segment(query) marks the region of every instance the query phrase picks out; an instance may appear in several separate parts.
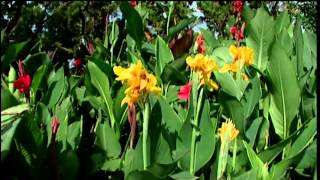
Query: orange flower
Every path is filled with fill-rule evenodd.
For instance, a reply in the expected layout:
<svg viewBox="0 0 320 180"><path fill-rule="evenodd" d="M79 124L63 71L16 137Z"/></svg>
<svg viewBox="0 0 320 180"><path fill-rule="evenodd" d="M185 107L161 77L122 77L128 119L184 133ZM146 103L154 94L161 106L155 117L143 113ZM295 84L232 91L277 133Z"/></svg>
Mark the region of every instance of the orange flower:
<svg viewBox="0 0 320 180"><path fill-rule="evenodd" d="M198 54L193 58L190 56L189 55L186 59L186 61L188 65L191 69L199 74L200 82L201 85L206 84L210 91L215 90L216 90L219 88L218 84L214 81L209 78L211 78L211 74L213 71L218 69L218 67L214 60L214 59L207 57L209 56L205 56L202 54Z"/></svg>
<svg viewBox="0 0 320 180"><path fill-rule="evenodd" d="M114 67L113 69L114 73L118 76L116 80L120 81L125 85L129 87L125 90L126 97L122 100L122 105L126 103L130 106L137 103L140 99L149 93L153 93L157 95L159 95L161 91L161 89L160 88L156 86L157 82L156 77L153 75L148 73L144 67L143 66L140 60L139 60L137 64L132 65L128 68L124 68L119 66Z"/></svg>

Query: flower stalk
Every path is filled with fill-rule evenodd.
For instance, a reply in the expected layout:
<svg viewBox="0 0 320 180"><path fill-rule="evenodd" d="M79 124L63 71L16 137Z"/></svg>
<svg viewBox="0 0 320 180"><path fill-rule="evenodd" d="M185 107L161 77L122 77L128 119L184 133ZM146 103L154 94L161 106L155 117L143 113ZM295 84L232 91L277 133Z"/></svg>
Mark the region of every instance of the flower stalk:
<svg viewBox="0 0 320 180"><path fill-rule="evenodd" d="M143 169L146 170L148 166L147 146L148 130L149 123L150 109L149 103L150 102L146 101L143 112L143 135L142 133L143 137Z"/></svg>

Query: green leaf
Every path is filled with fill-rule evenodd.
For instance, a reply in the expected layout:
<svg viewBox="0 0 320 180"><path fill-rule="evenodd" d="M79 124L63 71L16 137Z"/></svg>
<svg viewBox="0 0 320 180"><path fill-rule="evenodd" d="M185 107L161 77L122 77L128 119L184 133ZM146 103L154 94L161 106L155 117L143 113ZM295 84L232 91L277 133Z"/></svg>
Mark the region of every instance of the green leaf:
<svg viewBox="0 0 320 180"><path fill-rule="evenodd" d="M72 150L76 150L78 145L79 145L80 141L81 134L80 133L81 125L81 121L76 121L74 122L68 126L68 133L67 140L70 145L71 145Z"/></svg>
<svg viewBox="0 0 320 180"><path fill-rule="evenodd" d="M21 118L17 119L14 119L8 123L6 127L3 128L3 125L1 121L1 161L3 161L6 157L10 151L11 144L17 127L19 124L21 120Z"/></svg>
<svg viewBox="0 0 320 180"><path fill-rule="evenodd" d="M26 71L33 77L34 74L40 66L46 64L50 62L50 60L48 54L44 52L40 52L29 56L22 62L24 62Z"/></svg>
<svg viewBox="0 0 320 180"><path fill-rule="evenodd" d="M280 33L283 29L287 29L290 24L290 18L288 13L286 9L285 11L281 12L280 15L278 15L275 21L275 33Z"/></svg>
<svg viewBox="0 0 320 180"><path fill-rule="evenodd" d="M121 151L121 146L114 132L109 126L107 122L101 123L101 121L98 125L96 132L97 139L95 144L100 148L106 152L107 157L112 158L116 158L120 155Z"/></svg>
<svg viewBox="0 0 320 180"><path fill-rule="evenodd" d="M316 135L317 131L317 123L316 118L313 118L307 125L307 127L306 127L292 144L290 149L288 152L288 157L293 157L300 153L302 151L313 141L313 137Z"/></svg>
<svg viewBox="0 0 320 180"><path fill-rule="evenodd" d="M243 143L246 149L249 160L251 164L252 168L256 169L258 171L257 174L258 177L264 179L268 179L269 173L268 175L268 170L267 166L263 164L263 163L250 146L250 145L243 141Z"/></svg>
<svg viewBox="0 0 320 180"><path fill-rule="evenodd" d="M13 97L13 95L9 90L7 86L5 85L3 80L2 79L1 86L2 86L1 89L1 111L5 109L9 108L18 104L18 101L14 95Z"/></svg>
<svg viewBox="0 0 320 180"><path fill-rule="evenodd" d="M176 113L166 100L165 100L163 96L162 95L159 99L159 101L161 109L162 119L165 124L165 128L169 130L168 131L172 133L176 132L180 132L179 131L182 125L182 121L183 121Z"/></svg>
<svg viewBox="0 0 320 180"><path fill-rule="evenodd" d="M185 64L185 56L183 56L166 65L161 75L161 78L164 84L165 83L171 82L170 83L177 81L182 82L185 84L189 81L188 80L187 76L184 73Z"/></svg>
<svg viewBox="0 0 320 180"><path fill-rule="evenodd" d="M180 172L169 176L175 180L195 180L199 178L195 176L190 174L188 171L184 171Z"/></svg>
<svg viewBox="0 0 320 180"><path fill-rule="evenodd" d="M253 111L255 107L258 103L262 95L260 84L260 81L258 77L253 78L255 79L250 80L251 83L248 86L245 92L244 91L244 95L241 100L241 104L243 105L244 110L245 118L249 118Z"/></svg>
<svg viewBox="0 0 320 180"><path fill-rule="evenodd" d="M297 130L296 132L292 134L292 135L278 143L274 145L269 147L258 154L259 158L265 163L266 163L270 164L283 150L287 145L291 143L293 138L295 138L298 132Z"/></svg>
<svg viewBox="0 0 320 180"><path fill-rule="evenodd" d="M208 30L203 29L203 30L200 31L203 33L203 37L205 44L206 50L206 54L211 54L213 50L214 49L219 46L219 41L214 37L212 32Z"/></svg>
<svg viewBox="0 0 320 180"><path fill-rule="evenodd" d="M284 140L289 134L289 128L292 120L298 111L298 109L300 102L300 91L298 81L295 75L293 64L283 50L281 46L277 41L272 48L272 52L269 65L268 66L268 74L270 78L271 82L271 96L270 113L272 122L275 128L276 133Z"/></svg>
<svg viewBox="0 0 320 180"><path fill-rule="evenodd" d="M247 29L248 31L249 36L246 40L247 46L253 48L254 50L254 64L259 70L264 71L266 67L268 59L268 50L270 45L274 38L274 22L273 17L268 14L263 6L261 6L257 11L257 12L254 18L249 20L249 24Z"/></svg>
<svg viewBox="0 0 320 180"><path fill-rule="evenodd" d="M101 170L106 171L111 171L113 172L120 168L121 160L122 159L111 159L113 160L109 160L105 161L101 167Z"/></svg>
<svg viewBox="0 0 320 180"><path fill-rule="evenodd" d="M234 180L244 180L253 179L257 179L257 171L256 169L252 169L250 170L245 172L240 175L233 178L231 179Z"/></svg>
<svg viewBox="0 0 320 180"><path fill-rule="evenodd" d="M312 144L307 148L302 159L301 160L298 164L296 168L299 169L305 169L311 167L313 168L317 162L317 143L315 139Z"/></svg>
<svg viewBox="0 0 320 180"><path fill-rule="evenodd" d="M17 78L17 74L14 68L10 65L10 69L8 75L8 84L10 93L11 93L13 94L15 89L14 88L14 82Z"/></svg>
<svg viewBox="0 0 320 180"><path fill-rule="evenodd" d="M23 50L26 45L29 41L25 41L23 42L12 44L10 44L8 48L5 52L5 54L1 56L1 72L5 72L12 62L19 60L17 59L16 59L21 51Z"/></svg>
<svg viewBox="0 0 320 180"><path fill-rule="evenodd" d="M243 106L238 100L223 92L222 92L220 93L219 94L219 98L218 96L219 101L223 107L224 107L227 112L229 116L234 122L236 128L239 129L240 133L245 131L245 116Z"/></svg>
<svg viewBox="0 0 320 180"><path fill-rule="evenodd" d="M166 39L167 43L169 41L178 33L189 25L196 20L196 17L192 17L190 18L184 19L181 21L175 26L170 28L169 30L168 37Z"/></svg>
<svg viewBox="0 0 320 180"><path fill-rule="evenodd" d="M217 80L221 86L222 91L223 91L230 95L231 96L236 97L238 101L240 101L244 93L246 88L249 83L250 82L246 80L242 80L242 78L239 78L235 80L230 73L222 73L216 72L214 73Z"/></svg>
<svg viewBox="0 0 320 180"><path fill-rule="evenodd" d="M113 102L111 98L111 89L110 89L108 77L103 73L97 65L89 61L87 66L90 74L91 80L91 82L98 91L102 97L107 107L107 109L111 123L112 128L114 127L115 123L115 119L113 109Z"/></svg>
<svg viewBox="0 0 320 180"><path fill-rule="evenodd" d="M257 135L259 128L261 125L262 121L262 117L260 117L254 120L253 121L250 127L246 132L247 133L245 133L248 138L249 138L250 142L250 146L253 147L254 147L254 145Z"/></svg>
<svg viewBox="0 0 320 180"><path fill-rule="evenodd" d="M43 89L43 87L41 88L41 84L45 81L47 73L48 73L49 69L50 68L48 64L43 64L45 65L41 65L37 70L34 75L32 79L31 86L31 91L34 93L32 97L33 98L32 102L35 102L36 94L36 93L38 89Z"/></svg>
<svg viewBox="0 0 320 180"><path fill-rule="evenodd" d="M201 168L209 161L213 154L215 149L216 140L213 135L215 133L217 120L214 118L210 118L209 114L210 112L209 104L208 100L206 100L202 109L199 114L200 114L200 125L199 123L200 133L198 139L196 142L195 163L195 172ZM189 121L185 121L179 133L179 137L177 141L177 153L184 151L186 149L190 149L191 144L192 126ZM182 169L188 171L190 164L190 151L188 151L179 162Z"/></svg>
<svg viewBox="0 0 320 180"><path fill-rule="evenodd" d="M304 61L303 56L304 44L302 31L301 26L302 28L302 22L301 18L298 18L296 21L296 23L294 29L295 45L296 55L297 59L296 57L296 73L297 73L299 78L301 77L303 73L303 69Z"/></svg>
<svg viewBox="0 0 320 180"><path fill-rule="evenodd" d="M156 72L158 75L158 77L160 77L166 65L174 60L174 58L170 49L163 39L159 36L157 36L155 48L156 60Z"/></svg>
<svg viewBox="0 0 320 180"><path fill-rule="evenodd" d="M135 41L137 45L138 49L141 49L142 41L144 36L143 29L143 25L142 20L139 14L135 9L130 6L128 2L122 2L120 6L120 8L126 19L127 20L126 29L128 33Z"/></svg>
<svg viewBox="0 0 320 180"><path fill-rule="evenodd" d="M58 102L62 96L62 94L64 90L65 84L65 80L63 67L61 67L54 76L52 80L52 81L49 82L49 88L47 96L48 104L48 108L50 109L54 107Z"/></svg>
<svg viewBox="0 0 320 180"><path fill-rule="evenodd" d="M301 159L304 152L304 151L299 152L296 156L289 158L284 159L279 162L276 164L272 166L270 173L271 179L281 179L290 166L292 166L298 163Z"/></svg>

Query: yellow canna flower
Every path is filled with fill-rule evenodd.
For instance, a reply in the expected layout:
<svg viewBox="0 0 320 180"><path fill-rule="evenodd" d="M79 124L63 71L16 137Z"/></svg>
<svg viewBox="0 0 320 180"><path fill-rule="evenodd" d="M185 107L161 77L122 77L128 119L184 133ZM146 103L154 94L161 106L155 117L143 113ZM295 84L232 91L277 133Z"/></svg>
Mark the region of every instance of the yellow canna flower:
<svg viewBox="0 0 320 180"><path fill-rule="evenodd" d="M215 90L217 90L219 87L217 83L210 79L211 78L211 74L213 71L218 69L218 67L214 60L211 58L202 54L197 54L194 58L190 56L189 55L186 59L186 62L191 69L199 74L200 82L201 85L206 84L208 87L210 91Z"/></svg>
<svg viewBox="0 0 320 180"><path fill-rule="evenodd" d="M254 52L252 48L244 47L237 47L233 45L231 45L229 49L231 56L232 54L233 59L233 63L231 64L225 64L221 69L220 67L219 72L223 73L231 71L231 72L236 73L240 70L241 71L244 65L252 65L254 62L253 58L254 56ZM248 77L244 74L242 72L242 75L243 79L248 80Z"/></svg>
<svg viewBox="0 0 320 180"><path fill-rule="evenodd" d="M153 93L157 95L159 95L161 91L160 87L156 86L157 82L156 77L153 75L147 72L147 71L143 66L140 60L137 63L132 65L128 68L124 68L120 66L117 66L113 68L114 72L118 77L115 79L117 80L128 87L125 92L125 97L122 101L122 105L126 103L130 106L137 103L145 96L149 93Z"/></svg>
<svg viewBox="0 0 320 180"><path fill-rule="evenodd" d="M225 122L223 122L221 128L218 129L218 135L220 136L222 144L223 143L225 143L228 137L230 141L231 141L236 138L236 137L239 133L239 130L236 129L234 124L232 123L230 119ZM229 136L227 137L228 132L229 132Z"/></svg>

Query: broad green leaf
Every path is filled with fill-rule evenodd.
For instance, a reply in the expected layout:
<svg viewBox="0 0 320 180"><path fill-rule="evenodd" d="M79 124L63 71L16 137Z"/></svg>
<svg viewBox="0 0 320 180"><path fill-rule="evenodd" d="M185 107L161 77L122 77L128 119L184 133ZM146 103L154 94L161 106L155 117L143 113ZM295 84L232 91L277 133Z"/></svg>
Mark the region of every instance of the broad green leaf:
<svg viewBox="0 0 320 180"><path fill-rule="evenodd" d="M244 132L245 128L245 116L243 106L237 99L223 92L222 92L220 93L219 94L219 98L218 96L219 101L221 104L225 109L229 116L233 121L235 125L236 128L239 129L240 133Z"/></svg>
<svg viewBox="0 0 320 180"><path fill-rule="evenodd" d="M211 54L213 50L214 49L219 46L219 41L214 37L212 32L208 30L207 30L204 29L200 31L203 33L203 38L205 43L206 51L207 54Z"/></svg>
<svg viewBox="0 0 320 180"><path fill-rule="evenodd" d="M249 20L249 24L247 29L248 31L249 36L246 40L247 46L253 48L254 50L254 64L259 70L264 71L266 67L267 63L269 57L268 52L269 47L274 38L274 22L273 17L268 14L263 6L258 9L254 18Z"/></svg>
<svg viewBox="0 0 320 180"><path fill-rule="evenodd" d="M17 119L14 119L8 123L5 127L4 127L1 122L1 161L3 161L6 157L10 151L11 144L17 127L19 124L21 120L21 118Z"/></svg>
<svg viewBox="0 0 320 180"><path fill-rule="evenodd" d="M1 116L5 115L9 115L20 114L25 111L29 109L30 108L29 104L23 103L25 104L21 104L8 108L1 111Z"/></svg>
<svg viewBox="0 0 320 180"><path fill-rule="evenodd" d="M25 41L23 42L12 44L10 44L8 48L5 52L5 54L1 56L1 72L5 72L12 62L19 60L17 59L16 59L21 51L23 50L26 45L29 41Z"/></svg>
<svg viewBox="0 0 320 180"><path fill-rule="evenodd" d="M281 179L285 173L288 169L288 168L297 164L301 159L304 152L305 151L301 151L301 152L297 154L297 155L290 158L287 158L282 160L276 164L273 165L270 172L270 178L273 179Z"/></svg>
<svg viewBox="0 0 320 180"><path fill-rule="evenodd" d="M48 64L43 64L45 65L41 65L37 70L34 75L32 79L31 86L31 90L33 94L32 98L32 102L35 102L36 94L37 90L42 89L44 88L42 87L41 86L43 82L44 82L49 69L50 68Z"/></svg>
<svg viewBox="0 0 320 180"><path fill-rule="evenodd" d="M290 61L288 57L284 52L282 47L277 41L272 48L270 62L268 66L268 74L270 78L271 82L271 100L270 113L272 122L275 128L276 133L283 139L289 135L289 128L292 120L297 113L300 102L300 90L292 62Z"/></svg>
<svg viewBox="0 0 320 180"><path fill-rule="evenodd" d="M68 126L68 135L67 140L73 150L76 150L77 146L79 145L81 136L80 131L81 127L79 126L81 126L81 122L80 121L76 121L74 122Z"/></svg>
<svg viewBox="0 0 320 180"><path fill-rule="evenodd" d="M135 170L139 170L139 171L143 170L143 166L142 151L142 138L140 135L139 141L138 139L136 146L135 145L134 149L127 149L123 163L123 169L125 176L125 179L127 179L126 177L127 177L129 173L134 171Z"/></svg>
<svg viewBox="0 0 320 180"><path fill-rule="evenodd" d="M249 139L250 141L249 142L251 147L254 147L255 142L259 128L261 125L262 121L262 117L260 117L258 118L253 120L252 124L251 125L248 130L247 130L245 134L246 134L246 135Z"/></svg>
<svg viewBox="0 0 320 180"><path fill-rule="evenodd" d="M252 167L253 168L257 170L257 175L260 179L261 178L265 180L268 179L269 174L268 172L268 168L261 160L256 154L250 146L250 145L243 141L243 143L246 149L248 157Z"/></svg>
<svg viewBox="0 0 320 180"><path fill-rule="evenodd" d="M106 152L106 156L110 158L116 158L120 155L121 151L121 146L113 130L113 129L110 128L107 122L103 122L105 123L99 123L96 132L96 137L97 135L96 144L97 146Z"/></svg>
<svg viewBox="0 0 320 180"><path fill-rule="evenodd" d="M113 160L108 160L104 162L101 168L101 170L108 171L113 171L111 172L115 171L120 168L121 160L122 159L111 159Z"/></svg>
<svg viewBox="0 0 320 180"><path fill-rule="evenodd" d="M287 29L290 24L290 19L289 15L287 11L284 11L279 14L281 15L278 15L275 21L275 33L280 33L283 29Z"/></svg>
<svg viewBox="0 0 320 180"><path fill-rule="evenodd" d="M187 84L188 83L188 79L185 72L185 64L186 64L185 60L186 56L183 56L166 65L161 76L161 81L162 79L163 83L167 83L169 82L171 83L176 81L183 82L183 84Z"/></svg>
<svg viewBox="0 0 320 180"><path fill-rule="evenodd" d="M216 61L218 66L221 67L226 63L230 64L233 63L233 59L229 51L229 48L227 47L220 47L216 48L213 52L213 56L216 58L214 58Z"/></svg>
<svg viewBox="0 0 320 180"><path fill-rule="evenodd" d="M215 149L216 139L212 135L215 133L217 120L214 118L210 118L209 114L210 110L208 101L206 100L202 109L199 114L200 114L199 125L200 130L198 140L196 141L195 162L195 172L201 168L209 161L213 154ZM190 149L191 143L192 130L192 126L189 121L185 121L179 133L179 137L177 141L177 153L184 151L186 149ZM179 162L182 169L188 171L190 164L190 151L188 151Z"/></svg>
<svg viewBox="0 0 320 180"><path fill-rule="evenodd" d="M8 88L5 84L3 80L2 79L1 86L2 86L1 89L1 111L5 109L9 108L18 104L18 101L14 95L10 92Z"/></svg>
<svg viewBox="0 0 320 180"><path fill-rule="evenodd" d="M152 164L150 168L146 169L150 172L155 176L160 178L163 179L167 178L169 174L171 174L176 168L177 164L176 159L173 163L169 164L162 164L156 163Z"/></svg>
<svg viewBox="0 0 320 180"><path fill-rule="evenodd" d="M87 67L88 65L89 73L90 71L91 82L98 91L102 97L107 107L107 111L109 115L110 121L111 119L111 124L112 128L114 127L115 123L115 119L113 109L113 102L111 98L111 90L109 86L109 82L108 78L100 69L97 65L89 61Z"/></svg>
<svg viewBox="0 0 320 180"><path fill-rule="evenodd" d="M44 52L40 52L29 56L22 62L24 62L26 71L33 77L34 74L40 66L46 64L50 62L50 60L48 54Z"/></svg>
<svg viewBox="0 0 320 180"><path fill-rule="evenodd" d="M158 75L160 77L164 69L167 64L174 60L174 58L170 49L163 39L159 36L157 36L155 48L156 60L156 72Z"/></svg>
<svg viewBox="0 0 320 180"><path fill-rule="evenodd" d="M169 130L169 132L173 133L175 132L179 132L180 129L182 125L183 120L178 116L174 110L165 99L161 96L159 99L159 101L161 109L162 119L165 124L165 128Z"/></svg>
<svg viewBox="0 0 320 180"><path fill-rule="evenodd" d="M251 82L244 93L244 95L240 101L243 106L245 113L245 118L249 118L253 111L255 107L258 103L262 95L260 84L260 81L258 77L256 77L249 82Z"/></svg>
<svg viewBox="0 0 320 180"><path fill-rule="evenodd" d="M242 78L239 78L235 80L230 73L224 73L214 72L215 76L221 87L221 90L225 92L231 96L236 97L239 102L244 93L246 88L249 83L250 82L246 80L242 80Z"/></svg>
<svg viewBox="0 0 320 180"><path fill-rule="evenodd" d="M304 46L303 35L301 27L302 27L302 22L301 18L298 18L296 21L296 23L294 29L295 44L296 56L296 64L295 68L296 72L297 73L299 78L302 76L303 72L303 67L304 63L303 54Z"/></svg>
<svg viewBox="0 0 320 180"><path fill-rule="evenodd" d="M292 144L290 149L288 153L288 157L293 157L300 153L302 151L313 141L313 137L316 135L317 131L317 123L316 118L313 118L307 125L307 127L306 127Z"/></svg>
<svg viewBox="0 0 320 180"><path fill-rule="evenodd" d="M299 169L305 169L310 167L314 167L317 163L317 142L315 139L313 142L306 150L303 157L299 163L296 168Z"/></svg>
<svg viewBox="0 0 320 180"><path fill-rule="evenodd" d="M119 125L120 129L124 122L121 122L122 119L127 117L123 117L126 116L127 112L127 106L125 105L121 105L121 103L124 97L125 97L125 93L126 87L124 86L122 86L118 91L116 96L114 100L114 105L113 107L115 115L116 120Z"/></svg>
<svg viewBox="0 0 320 180"><path fill-rule="evenodd" d="M49 81L49 88L46 95L48 106L49 109L53 108L57 103L62 96L63 91L64 91L65 82L64 71L62 66L55 74L52 79L53 80Z"/></svg>
<svg viewBox="0 0 320 180"><path fill-rule="evenodd" d="M169 176L175 180L195 180L199 178L195 176L190 174L188 171L184 171L180 172Z"/></svg>
<svg viewBox="0 0 320 180"><path fill-rule="evenodd" d="M168 37L166 39L167 42L171 40L175 35L184 29L189 25L196 20L196 17L192 17L190 18L184 19L181 21L175 26L170 28L169 30Z"/></svg>
<svg viewBox="0 0 320 180"><path fill-rule="evenodd" d="M296 137L299 131L297 131L294 133L286 139L274 145L269 147L266 149L262 151L258 154L259 158L265 163L266 163L270 164L274 159L275 158L281 153L286 146L292 142L292 139Z"/></svg>
<svg viewBox="0 0 320 180"><path fill-rule="evenodd" d="M128 33L135 41L137 45L138 49L141 49L142 42L144 35L143 31L143 27L142 20L139 14L134 8L130 6L128 2L122 2L120 6L120 8L125 17L127 21L126 29Z"/></svg>
<svg viewBox="0 0 320 180"><path fill-rule="evenodd" d="M60 105L56 107L54 116L56 116L57 117L59 122L59 126L56 137L56 140L62 142L62 147L61 152L67 150L67 143L68 133L69 127L68 129L69 122L69 118L70 110L72 109L71 98L69 95L68 97L63 100Z"/></svg>
<svg viewBox="0 0 320 180"><path fill-rule="evenodd" d="M253 179L257 179L257 171L256 169L252 169L250 170L245 172L240 175L233 178L231 179L234 180L244 180Z"/></svg>

